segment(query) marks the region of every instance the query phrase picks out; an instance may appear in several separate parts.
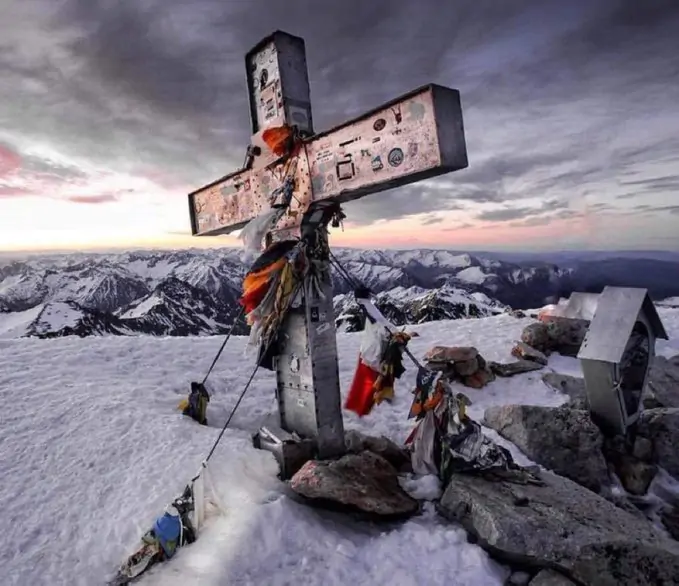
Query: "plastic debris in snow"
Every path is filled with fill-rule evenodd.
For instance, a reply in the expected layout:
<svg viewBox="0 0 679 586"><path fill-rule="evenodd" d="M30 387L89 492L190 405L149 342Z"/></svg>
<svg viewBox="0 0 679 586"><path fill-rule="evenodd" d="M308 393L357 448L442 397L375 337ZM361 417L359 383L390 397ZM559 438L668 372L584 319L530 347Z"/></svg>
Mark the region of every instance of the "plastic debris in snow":
<svg viewBox="0 0 679 586"><path fill-rule="evenodd" d="M213 487L206 461L200 471L185 488L182 494L175 499L155 521L152 527L144 533L137 548L121 565L115 577L108 582L109 586L122 586L135 580L154 565L172 558L179 547L195 542L206 520L206 515L214 510L224 513L225 511Z"/></svg>

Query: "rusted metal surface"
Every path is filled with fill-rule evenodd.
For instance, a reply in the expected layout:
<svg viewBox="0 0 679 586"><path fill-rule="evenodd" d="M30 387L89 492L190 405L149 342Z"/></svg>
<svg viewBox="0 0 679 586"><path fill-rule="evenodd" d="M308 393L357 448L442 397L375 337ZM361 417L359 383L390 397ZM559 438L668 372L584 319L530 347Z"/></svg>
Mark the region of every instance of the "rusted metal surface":
<svg viewBox="0 0 679 586"><path fill-rule="evenodd" d="M306 146L312 178L313 200L335 199L341 202L357 199L367 195L466 167L467 161L458 92L437 86L427 86L379 108L370 113L310 140ZM444 127L437 116L438 110L457 112L457 119L453 119ZM448 146L453 141L454 149Z"/></svg>
<svg viewBox="0 0 679 586"><path fill-rule="evenodd" d="M263 40L246 55L246 66L250 105L252 133L255 134L265 128L284 124L295 125L304 136L313 135L313 123L311 110L309 82L304 41L299 37L278 31Z"/></svg>
<svg viewBox="0 0 679 586"><path fill-rule="evenodd" d="M342 202L358 199L368 195L467 167L467 157L458 91L431 85L408 94L340 127L306 140L303 148L295 161L295 193L289 209L275 229L281 230L298 226L303 213L313 201L332 199ZM281 184L284 177L284 161L261 168L228 177L193 194L194 235L216 235L242 228L249 220L270 207L269 195Z"/></svg>
<svg viewBox="0 0 679 586"><path fill-rule="evenodd" d="M247 170L233 174L194 192L190 197L190 208L194 235L209 236L228 233L242 228L249 221L278 201L274 196L275 190L283 185L287 165L283 161L257 171ZM300 225L302 215L311 201L311 187L306 156L302 149L299 157L290 161L295 177L295 188L291 204L277 226L280 230Z"/></svg>

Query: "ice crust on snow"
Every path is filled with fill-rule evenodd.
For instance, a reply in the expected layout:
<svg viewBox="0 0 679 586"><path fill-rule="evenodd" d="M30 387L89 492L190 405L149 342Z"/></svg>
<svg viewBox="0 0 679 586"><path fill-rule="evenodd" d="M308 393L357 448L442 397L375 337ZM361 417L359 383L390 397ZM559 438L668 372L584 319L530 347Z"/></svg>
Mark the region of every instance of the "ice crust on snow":
<svg viewBox="0 0 679 586"><path fill-rule="evenodd" d="M208 383L212 396L208 412L210 427L200 426L180 415L175 406L188 392L189 382L203 376L223 338L137 338L0 339L0 390L5 407L0 428L0 466L4 477L0 489L0 530L4 546L0 551L0 585L102 585L148 527L199 468L252 368L244 356L246 338L232 338ZM195 545L180 549L174 559L157 567L140 581L140 585L302 584L309 585L502 585L509 573L478 547L468 543L463 529L440 521L429 505L422 515L402 525L379 528L301 506L285 495L272 454L252 448L251 433L276 410L273 373L260 371L211 461L212 478L228 514L209 523ZM427 323L410 328L420 333L409 345L418 358L433 345L475 345L486 359L509 363L512 344L531 320L502 315L489 318ZM488 405L516 403L559 405L567 399L542 383L539 372L495 381L482 390L464 389L473 402L469 414L478 420ZM407 372L397 383L394 405L381 405L364 420L345 412L345 427L403 442L413 424L406 419L416 370L406 362ZM342 391L345 398L353 375L361 334L338 335ZM669 356L679 353L679 310L658 308L671 340L658 342L658 354ZM404 489L421 498L434 499L440 490L435 478L403 478ZM547 368L570 374L580 374L577 360L553 354ZM528 460L512 447L513 454L524 464Z"/></svg>

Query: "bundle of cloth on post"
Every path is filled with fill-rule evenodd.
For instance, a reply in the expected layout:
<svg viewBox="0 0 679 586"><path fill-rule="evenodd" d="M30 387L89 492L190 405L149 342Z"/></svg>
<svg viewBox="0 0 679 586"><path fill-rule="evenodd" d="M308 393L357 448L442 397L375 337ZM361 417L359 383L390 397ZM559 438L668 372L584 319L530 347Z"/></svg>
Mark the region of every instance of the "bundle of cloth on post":
<svg viewBox="0 0 679 586"><path fill-rule="evenodd" d="M411 452L411 461L414 472L421 475L436 474L445 486L454 473L516 473L515 478L520 477L522 482L540 482L532 474L515 463L510 452L485 436L480 425L468 416L467 408L472 402L463 394L454 392L453 383L442 377L440 372L433 372L423 368L418 373L417 386L414 392L415 396L410 414L418 422L404 444Z"/></svg>
<svg viewBox="0 0 679 586"><path fill-rule="evenodd" d="M249 345L261 348L271 348L271 343L291 302L291 296L305 275L308 264L299 240L285 240L273 243L260 255L246 275L243 284L243 292L240 302L245 309L247 321L251 328Z"/></svg>
<svg viewBox="0 0 679 586"><path fill-rule="evenodd" d="M374 405L393 400L395 380L400 378L405 371L403 364L403 352L412 335L402 331L392 332L383 324L366 319L355 375L345 404L345 408L354 412L361 417L370 413Z"/></svg>

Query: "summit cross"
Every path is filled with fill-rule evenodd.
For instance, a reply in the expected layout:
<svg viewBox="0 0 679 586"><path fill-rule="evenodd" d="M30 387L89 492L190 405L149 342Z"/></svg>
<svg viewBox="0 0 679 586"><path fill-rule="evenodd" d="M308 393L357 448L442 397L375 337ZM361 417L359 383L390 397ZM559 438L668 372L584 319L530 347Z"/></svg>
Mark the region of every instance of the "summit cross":
<svg viewBox="0 0 679 586"><path fill-rule="evenodd" d="M245 57L252 133L244 167L188 194L192 236L211 236L224 234L243 228L250 220L271 209L282 189L287 169L284 158L265 148L262 135L268 128L293 127L301 143L294 170L293 192L285 213L267 236L267 243L299 235L302 217L312 204L325 201L344 203L376 193L465 168L468 164L459 91L434 84L419 88L326 132L314 134L304 39L277 31L257 44ZM299 308L291 310L283 325L275 351L276 391L281 429L313 441L320 458L338 455L345 451L332 286L329 268L323 282L323 296L305 296Z"/></svg>

